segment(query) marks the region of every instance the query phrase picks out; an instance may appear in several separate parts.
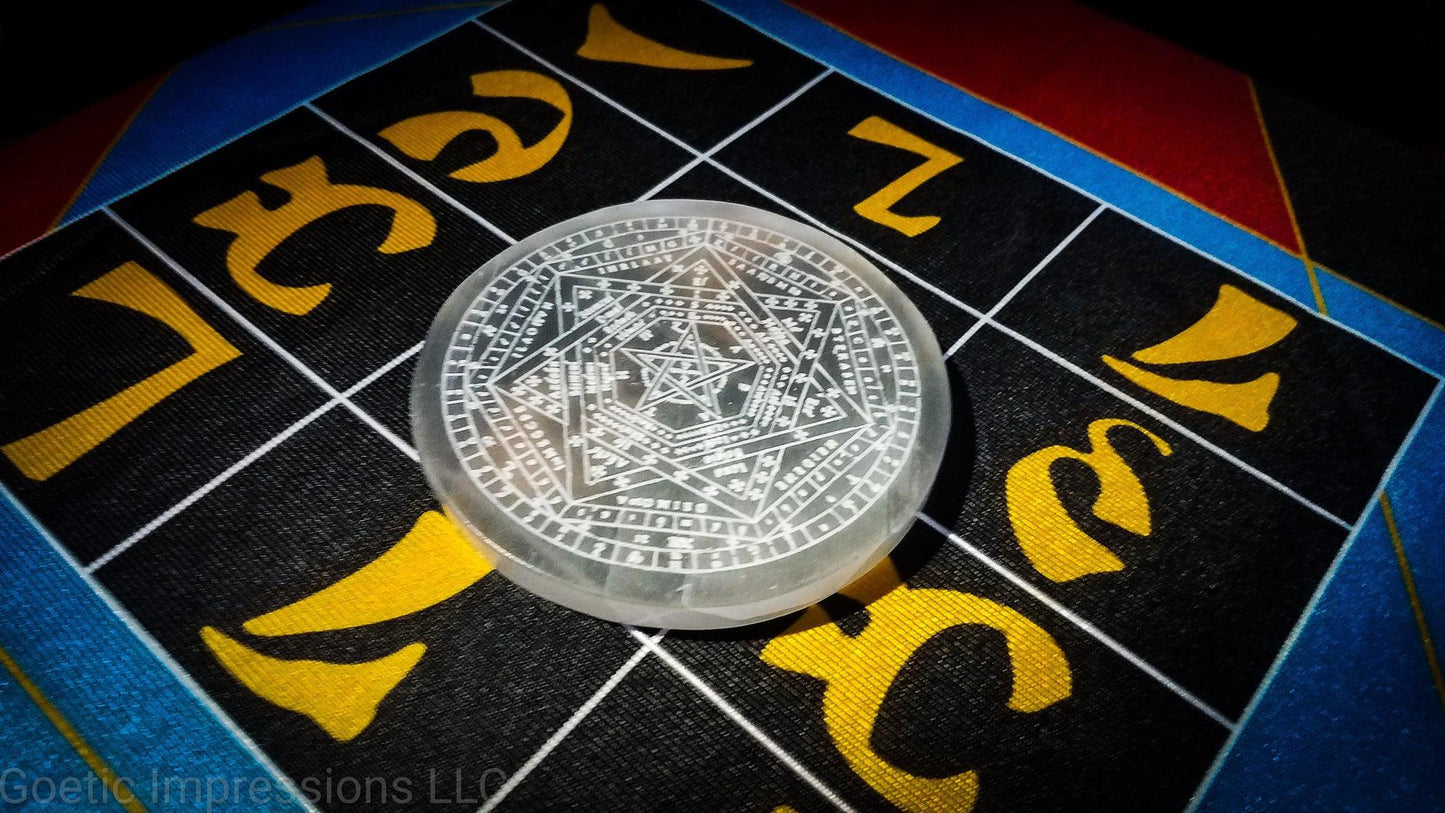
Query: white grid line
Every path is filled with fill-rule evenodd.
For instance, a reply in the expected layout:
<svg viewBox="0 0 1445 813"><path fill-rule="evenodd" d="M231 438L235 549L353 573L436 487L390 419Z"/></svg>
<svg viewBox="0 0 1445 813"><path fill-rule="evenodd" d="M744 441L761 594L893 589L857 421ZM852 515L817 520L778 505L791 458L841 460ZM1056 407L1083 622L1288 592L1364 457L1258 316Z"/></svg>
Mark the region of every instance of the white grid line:
<svg viewBox="0 0 1445 813"><path fill-rule="evenodd" d="M271 450L340 404L338 399L331 399L228 467L178 502L166 509L159 515L103 553L83 569L88 574L93 574L153 532Z"/></svg>
<svg viewBox="0 0 1445 813"><path fill-rule="evenodd" d="M361 411L349 401L349 397L419 351L424 343L419 343L344 391L334 394L332 399L252 452L116 545L86 567L86 572L94 572L296 432L338 404L345 404L354 412ZM509 243L515 243L516 239L315 105L313 100L301 105L333 128L365 148L452 207ZM703 161L705 157L717 152L800 96L832 72L832 68L827 68L776 104L754 118L704 153L700 154L637 199L647 200ZM281 347L207 291L199 281L107 206L102 209L108 216L185 278L276 351ZM382 425L362 415L364 420L416 463L419 457L414 447ZM309 372L282 350L281 355L304 373ZM314 374L307 376L327 390L327 383Z"/></svg>
<svg viewBox="0 0 1445 813"><path fill-rule="evenodd" d="M423 347L424 342L419 342L414 345L351 386L341 394L345 397L351 397L395 368L413 356L419 353Z"/></svg>
<svg viewBox="0 0 1445 813"><path fill-rule="evenodd" d="M1354 544L1394 473L1430 414L1445 386L1443 382L1436 386L1381 478L1370 501L1358 519L1351 533L1327 569L1278 652L1269 669L1259 684L1241 716L1235 731L1228 737L1193 794L1185 813L1193 813L1201 803L1252 716L1275 679L1344 560Z"/></svg>
<svg viewBox="0 0 1445 813"><path fill-rule="evenodd" d="M699 151L594 88L479 20L475 24L676 145L693 154L693 161L645 194L648 198L696 165L706 163L868 254L898 273L978 319L962 339L949 348L950 355L986 323L1022 342L1033 350L1166 425L1244 471L1338 525L1348 529L1348 524L1273 478L1133 397L1099 379L1061 356L999 323L993 318L1065 248L1107 208L1113 208L1090 195L1099 205L987 312L981 312L869 247L833 228L716 160L714 154L741 135L741 130L706 152ZM1232 730L1232 722L1079 617L1061 606L1056 605L1065 617L1111 647L1132 663L1209 716ZM802 95L808 89L830 74L830 68L743 129L748 129Z"/></svg>
<svg viewBox="0 0 1445 813"><path fill-rule="evenodd" d="M351 410L364 420L377 432L415 463L419 463L419 455L415 447L383 425L358 408L354 408ZM350 401L343 401L344 404L350 405Z"/></svg>
<svg viewBox="0 0 1445 813"><path fill-rule="evenodd" d="M293 435L341 403L340 399L332 398L227 468L177 503L166 510L84 567L85 572L94 573L193 504ZM423 343L418 343L354 384L340 395L349 397L372 383L420 351Z"/></svg>
<svg viewBox="0 0 1445 813"><path fill-rule="evenodd" d="M705 152L698 154L679 169L656 184L653 188L643 195L640 199L648 199L693 169L768 118L801 96L833 72L832 68L827 68L783 99L716 144Z"/></svg>
<svg viewBox="0 0 1445 813"><path fill-rule="evenodd" d="M1137 398L1106 382L1026 336L1000 323L990 320L990 325L996 329L1045 356L1096 386L1167 426L1247 473L1293 499L1301 505L1344 529L1349 530L1352 525L1295 491L1272 476L1260 470L1160 412Z"/></svg>
<svg viewBox="0 0 1445 813"><path fill-rule="evenodd" d="M573 83L609 106L694 156L701 155L700 151L632 111L628 108L572 74L564 70L477 18L470 21L475 25L551 71Z"/></svg>
<svg viewBox="0 0 1445 813"><path fill-rule="evenodd" d="M0 494L9 499L32 525L39 531L53 550L86 582L89 587L178 681L242 746L264 768L284 787L300 807L314 812L317 808L297 789L289 775L278 767L269 757L195 681L108 590L102 586L89 569L82 566L72 553L44 526L28 507L0 483ZM209 156L293 112L302 106L298 105L258 123L141 183L118 193L85 214L103 212L144 244L148 243L114 214L111 205ZM312 95L313 100L376 69L390 64L402 55L413 51L474 21L476 17L461 21L415 43L403 51L379 61ZM73 218L60 228L35 238L0 255L0 260L4 260L33 244L65 230L85 216ZM355 412L355 407L343 399L334 398L320 409L328 410L338 403L345 403ZM503 0L477 15L483 15L505 4Z"/></svg>
<svg viewBox="0 0 1445 813"><path fill-rule="evenodd" d="M767 735L696 674L658 643L649 639L639 631L632 630L634 637L666 663L673 671L707 698L723 713L750 735L785 765L841 811L852 813L852 808L834 791L810 772L802 764Z"/></svg>
<svg viewBox="0 0 1445 813"><path fill-rule="evenodd" d="M589 93L651 131L693 155L696 162L708 164L747 186L802 216L817 227L846 241L938 296L973 315L981 317L982 313L924 279L888 260L872 249L844 235L816 218L740 175L718 161L711 154L700 151L577 78L504 35L480 20L473 20L476 25ZM815 79L821 81L822 75Z"/></svg>
<svg viewBox="0 0 1445 813"><path fill-rule="evenodd" d="M402 51L357 71L345 78L311 95L306 103L297 104L242 130L233 136L168 169L118 193L83 214L69 220L59 228L36 237L0 255L0 260L4 260L27 247L67 229L84 217L101 211L175 173L209 156L297 110L309 103L358 78L388 65L407 54L472 23L477 19L507 4L511 0L499 0L494 4L482 10L477 14L416 42ZM72 213L67 210L66 217Z"/></svg>
<svg viewBox="0 0 1445 813"><path fill-rule="evenodd" d="M534 771L537 767L622 681L651 651L645 646L640 647L557 729L531 757L518 768L498 790L479 809L476 813L490 813L523 781ZM659 638L665 633L658 633L654 638Z"/></svg>
<svg viewBox="0 0 1445 813"><path fill-rule="evenodd" d="M361 409L313 370L190 273L175 260L107 206L101 210L133 238L156 256L174 272L251 334L328 395L370 426L415 462L419 459L415 450Z"/></svg>
<svg viewBox="0 0 1445 813"><path fill-rule="evenodd" d="M416 450L351 402L348 398L421 350L420 342L341 393L218 296L161 249L107 206L102 211L213 303L331 397L329 401L267 442L115 547L82 571L87 577L231 477L338 404L345 406L410 458L418 462ZM618 685L665 632L659 632L650 639L632 630L646 644L591 696L481 809L490 812ZM445 202L510 243L515 239L314 105L309 102L303 106L343 134L362 145ZM802 95L832 71L825 70L703 154L683 145L696 158L637 199L648 199L704 160ZM783 755L783 762L845 811L848 806L774 744L769 749ZM771 742L707 687L703 692L731 718L742 721L744 728L767 745ZM664 658L674 670L681 665Z"/></svg>
<svg viewBox="0 0 1445 813"><path fill-rule="evenodd" d="M1155 410L1096 377L1050 350L999 323L993 318L1044 266L1105 209L1119 211L1093 195L1086 195L1100 204L1076 230L987 313L981 312L807 213L714 159L695 150L574 78L575 83L613 105L640 123L663 135L696 155L695 163L706 162L748 187L805 218L816 226L863 251L912 281L977 318L979 322L971 328L969 336L986 322L1079 376L1184 435L1198 444L1339 526L1348 529L1350 525L1280 482ZM1039 598L1081 629L1090 634L1190 704L1232 732L1236 732L1236 724L1090 624L1006 570L1000 568L1000 573ZM961 539L939 526L940 531L991 567L999 567ZM1180 242L1186 247L1259 284L1263 283L1193 247ZM536 56L498 33L500 38L529 55ZM544 60L537 60L567 78L573 78ZM964 342L958 341L948 352L953 353ZM1125 213L1121 213L1142 225L1150 226ZM478 21L479 26L496 34L490 27Z"/></svg>
<svg viewBox="0 0 1445 813"><path fill-rule="evenodd" d="M721 163L715 158L704 154L594 88L532 52L478 19L474 23L549 69L562 76L654 132L664 137L757 192L803 216L815 225L881 261L889 267L981 320L1022 341L1034 350L1184 435L1219 456L1343 528L1349 529L1351 525L1275 479L1180 424L1091 374L1054 352L1001 324L988 314L973 308L856 240L831 227ZM1048 173L1000 150L944 122L939 122L1014 160L1018 160L1044 174ZM1102 206L1118 211L1105 201L1076 189ZM1207 254L1199 252L1203 256L1225 267L1230 267ZM1231 268L1236 273L1258 282L1241 271ZM1187 249L1199 250L1181 242ZM1096 209L1090 219L1100 214ZM1072 241L1073 233L1066 239Z"/></svg>
<svg viewBox="0 0 1445 813"><path fill-rule="evenodd" d="M742 716L723 699L657 645L665 630L649 638L639 631L628 628L645 645L597 690L518 770L477 813L487 813L496 808L626 676L649 650L657 652L668 665L696 687L727 716L760 741L787 766L842 810L852 810L840 798ZM694 158L637 198L647 200L750 130L801 96L833 71L825 69L782 100L748 122L705 152L701 152L665 133L666 137L692 154ZM335 119L309 102L306 107L344 134L360 143L455 208L470 216L510 242L516 242L510 236ZM518 50L652 129L656 128L584 83L557 68L479 21L473 20L476 24L511 45Z"/></svg>
<svg viewBox="0 0 1445 813"><path fill-rule="evenodd" d="M829 65L840 75L926 118L975 142L989 150L1017 162L1099 204L1127 219L1236 274L1294 303L1307 314L1346 331L1445 383L1445 376L1413 360L1358 330L1312 308L1235 266L1175 236L1087 190L1026 159L961 128L909 102L870 84L862 78L844 69L829 64L767 30L756 26L731 10L707 0L701 0L711 7L735 19L785 47L817 63ZM961 92L1011 117L1018 117L1014 113L958 87Z"/></svg>
<svg viewBox="0 0 1445 813"><path fill-rule="evenodd" d="M1197 709L1232 732L1235 728L1235 723L1101 630L1003 565L998 563L944 525L926 514L919 512L917 518L971 556L1091 636Z"/></svg>
<svg viewBox="0 0 1445 813"><path fill-rule="evenodd" d="M316 807L299 791L288 774L282 771L250 737L199 685L195 680L118 600L91 574L85 570L74 556L33 513L4 486L0 483L0 499L8 498L28 522L38 531L55 553L74 570L87 585L141 643L177 680L257 762L277 779L298 805L309 811L317 811Z"/></svg>
<svg viewBox="0 0 1445 813"><path fill-rule="evenodd" d="M1309 305L1299 302L1287 294L1262 280L1256 278L1230 263L1161 229L1157 226L1116 207L1110 206L1112 210L1124 217L1209 261L1214 263L1253 283L1273 292L1282 298L1295 304L1302 312L1344 331L1411 366L1440 382L1445 381L1445 375L1428 367L1355 328L1341 322ZM1392 303L1387 303L1391 307L1404 313L1402 309Z"/></svg>
<svg viewBox="0 0 1445 813"><path fill-rule="evenodd" d="M714 159L709 157L706 162L711 166L729 176L741 184L762 195L799 216L821 230L832 235L872 258L925 290L974 317L983 319L984 313L969 305L925 278L920 276L887 258L876 250L826 223Z"/></svg>
<svg viewBox="0 0 1445 813"><path fill-rule="evenodd" d="M981 319L977 321L955 342L943 354L945 359L950 357L955 353L988 322L993 322L996 315L1057 257L1080 234L1108 207L1100 204L1077 226L1004 295Z"/></svg>

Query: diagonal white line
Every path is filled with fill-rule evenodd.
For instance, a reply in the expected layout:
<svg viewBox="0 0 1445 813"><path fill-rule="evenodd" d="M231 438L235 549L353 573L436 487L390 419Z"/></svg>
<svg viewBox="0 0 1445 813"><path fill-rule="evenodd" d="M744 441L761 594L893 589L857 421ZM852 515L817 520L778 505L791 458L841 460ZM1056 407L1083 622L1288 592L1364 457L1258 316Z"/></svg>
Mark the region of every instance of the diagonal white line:
<svg viewBox="0 0 1445 813"><path fill-rule="evenodd" d="M795 758L781 747L685 665L658 643L649 639L641 632L632 630L633 636L660 658L681 677L802 779L840 810L852 813L852 808L835 792L810 772Z"/></svg>
<svg viewBox="0 0 1445 813"><path fill-rule="evenodd" d="M812 79L703 153L699 154L675 172L665 178L641 196L639 200L649 199L686 173L696 167L771 116L794 101L833 72L832 68L827 68Z"/></svg>
<svg viewBox="0 0 1445 813"><path fill-rule="evenodd" d="M272 772L307 810L315 807L297 792L291 781L194 681L91 574L222 483L340 403L415 461L418 457L416 450L350 401L350 397L421 350L423 343L418 343L341 393L232 307L116 213L107 203L100 210L210 301L332 398L235 464L97 559L89 568L83 568L19 501L12 500L54 548L142 641L212 713L262 765ZM631 631L645 644L549 739L482 809L489 810L502 801L606 696L648 652L653 651L665 630L648 637L635 629ZM453 207L511 244L513 237L409 169L309 101L303 106ZM748 730L842 810L849 807L693 676L692 681ZM696 158L639 199L646 199L702 161L703 155L574 78L579 86L688 151ZM827 69L708 151L709 156L797 98L832 72ZM543 64L550 64L495 31L491 32ZM669 654L660 653L675 669L681 667Z"/></svg>
<svg viewBox="0 0 1445 813"><path fill-rule="evenodd" d="M360 418L395 447L414 462L419 462L419 455L416 449L408 442L399 436L348 400L344 400L342 404L348 407L353 414Z"/></svg>
<svg viewBox="0 0 1445 813"><path fill-rule="evenodd" d="M695 156L700 154L698 150L649 121L587 83L542 57L479 19L475 19L471 22L558 75L562 76L606 104L670 142Z"/></svg>
<svg viewBox="0 0 1445 813"><path fill-rule="evenodd" d="M140 541L190 506L293 435L342 402L333 398L299 420L235 463L107 551L84 568L87 573L93 573ZM348 396L353 395L420 351L422 344L418 343L350 387L341 395Z"/></svg>
<svg viewBox="0 0 1445 813"><path fill-rule="evenodd" d="M78 215L54 231L36 237L22 245L1 253L0 260L5 259L26 247L70 227L85 215L104 209L155 183L188 167L295 111L303 105L297 105L285 109L246 128L223 141L169 168L114 195L100 205ZM333 90L390 63L403 56L472 22L471 18L434 33L415 43L402 52L394 54L379 62L370 65L312 95L312 100L322 97ZM510 1L502 0L479 12L483 16ZM67 218L76 213L67 210Z"/></svg>
<svg viewBox="0 0 1445 813"><path fill-rule="evenodd" d="M986 321L992 321L996 315L1032 281L1080 234L1103 212L1108 208L1101 203L1073 230L1041 260L986 313L984 318L976 322L952 345L944 353L944 357L948 358L958 351L966 342L982 328Z"/></svg>
<svg viewBox="0 0 1445 813"><path fill-rule="evenodd" d="M1248 723L1287 659L1316 608L1366 523L1371 512L1380 501L1380 496L1430 414L1445 387L1444 383L1437 385L1375 489L1372 498L1360 515L1350 535L1325 573L1245 709L1235 730L1221 748L1192 797L1186 813L1193 813L1201 803Z"/></svg>
<svg viewBox="0 0 1445 813"><path fill-rule="evenodd" d="M1287 300L1295 302L1288 294L1254 277L1230 263L1165 231L1157 226L1117 207L1109 206L1112 210L1124 217L1205 259L1216 264L1253 283L1273 292ZM1440 381L1445 381L1442 374L1414 360L1354 327L1344 323L1307 305L1296 303L1304 313L1344 331Z"/></svg>
<svg viewBox="0 0 1445 813"><path fill-rule="evenodd" d="M490 813L523 781L534 771L537 767L622 681L650 651L646 646L640 646L626 662L593 693L551 736L529 759L514 772L495 794L488 798L477 813ZM658 633L655 638L660 638L663 633Z"/></svg>
<svg viewBox="0 0 1445 813"><path fill-rule="evenodd" d="M1131 395L1104 381L1037 342L998 322L990 320L989 325L1016 340L1096 386L1167 426L1223 459L1293 499L1303 506L1347 530L1354 526L1305 497L1271 476L1249 464Z"/></svg>
<svg viewBox="0 0 1445 813"><path fill-rule="evenodd" d="M388 373L407 360L419 353L423 347L424 342L418 342L359 381L340 394L344 397L350 397Z"/></svg>
<svg viewBox="0 0 1445 813"><path fill-rule="evenodd" d="M419 455L411 444L374 419L369 413L363 411L349 400L350 396L361 390L419 352L425 343L419 342L347 389L342 395L344 405L353 405L352 411L360 417L374 429L415 462L419 462Z"/></svg>
<svg viewBox="0 0 1445 813"><path fill-rule="evenodd" d="M258 459L338 405L340 401L332 398L227 468L108 550L84 567L86 573L93 574L130 548Z"/></svg>
<svg viewBox="0 0 1445 813"><path fill-rule="evenodd" d="M413 446L362 411L350 401L350 397L419 351L424 343L419 343L342 392L334 394L333 399L316 412L302 419L232 466L118 544L87 566L87 572L93 572L106 564L218 486L337 404L343 404L410 458L419 462L419 457ZM508 242L516 243L514 238L392 157L311 102L302 105L334 128L366 148L461 213L471 218ZM105 213L160 257L170 267L240 322L304 373L310 372L286 352L217 297L155 245L106 206ZM796 99L832 72L827 69L710 149L708 155L719 150ZM701 162L703 158L699 155L638 199L646 199ZM307 376L324 389L329 385L313 374Z"/></svg>
<svg viewBox="0 0 1445 813"><path fill-rule="evenodd" d="M244 328L314 384L333 398L341 398L341 393L287 350L257 327L245 316L201 282L158 246L108 207L102 211L133 238L158 257L173 271L209 300L214 305L224 311Z"/></svg>
<svg viewBox="0 0 1445 813"><path fill-rule="evenodd" d="M480 20L473 20L477 25L556 73L569 79L574 83L614 108L693 155L694 157L683 169L675 173L666 181L648 192L644 197L648 197L657 192L664 186L679 177L688 170L702 163L706 162L730 175L750 187L798 214L816 225L853 245L917 284L929 290L962 310L980 318L981 322L971 327L969 336L976 332L983 322L988 322L1014 338L1023 342L1032 348L1095 384L1105 390L1140 409L1185 435L1229 460L1250 473L1270 484L1324 516L1338 523L1343 525L1342 521L1310 503L1291 490L1238 460L1221 449L1205 442L1195 434L1183 429L1174 422L1166 418L1116 389L1095 378L1080 368L1067 362L1061 358L1018 334L994 322L992 318L1014 293L1022 287L1022 283L999 303L989 313L985 314L963 303L935 286L885 258L868 248L845 236L783 200L740 176L720 164L711 157L714 153L735 139L741 132L734 134L705 153L700 152L643 118L632 112L622 105L601 93L587 84L581 81L502 34ZM341 403L384 436L404 452L416 460L415 450L350 402L348 397L361 387L356 385L345 393L338 393L321 379L302 365L282 348L267 337L207 289L197 280L181 268L162 252L122 220L112 211L107 207L104 212L112 218L141 242L149 247L179 274L221 308L229 313L239 322L253 332L265 343L280 354L316 383L325 391L332 395L333 401L328 407ZM654 652L691 684L711 700L731 718L761 742L772 752L786 763L791 768L837 805L844 809L848 807L835 794L810 774L798 763L751 723L747 720L694 674L654 641L643 641L643 647L639 652L650 651ZM1020 161L1024 164L1087 197L1104 205L1089 216L1090 221L1105 207L1117 212L1143 226L1159 233L1163 236L1178 243L1188 249L1197 253L1226 268L1248 278L1257 284L1264 284L1236 268L1174 237L1128 213L1101 201L1099 198L1077 187L1026 161ZM424 181L376 147L349 130L313 105L308 103L307 107L342 131L382 156L393 166L401 170L409 176L422 183L431 191L461 211L488 226L490 230L507 240L512 240L509 236L487 223L478 215L439 191L432 185ZM1343 325L1328 317L1313 314L1355 335L1360 337L1415 366L1421 366L1368 337L1364 336L1349 326ZM957 128L923 111L912 108L917 112L952 129L956 130L969 138L978 142L991 150L1007 155L1004 151L987 142ZM813 82L798 91L783 103L784 104L791 101L804 92L814 83L820 80L829 73L831 69L814 78ZM1141 668L1143 668L1167 686L1172 687L1167 678L1148 667L1140 662ZM1052 259L1052 254L1023 280L1026 282L1041 269L1043 264ZM591 709L589 708L585 711L581 709L574 715L579 723ZM1229 722L1215 711L1211 716L1220 720L1227 726L1232 726ZM534 755L535 761L531 767L535 768L535 763L539 764L546 754ZM553 734L558 743L566 736L566 732L561 732L560 736ZM966 551L969 546L960 539L951 536L957 543L965 546ZM950 352L962 345L961 341L950 348ZM1211 710L1205 705L1202 709L1208 714ZM936 526L941 532L948 533L946 529ZM641 633L634 630L633 634L641 638ZM1074 622L1083 626L1082 618ZM114 604L114 600L107 595L107 600ZM1067 614L1067 610L1060 607L1057 609ZM771 115L774 110L770 110L764 116ZM238 736L245 737L236 729ZM903 104L911 108L912 106L898 100ZM1087 225L1087 221L1080 228L1080 230ZM1021 160L1014 156L1009 156L1017 160ZM133 624L133 618L127 622ZM783 43L791 48L791 44ZM372 375L380 376L380 372ZM1401 446L1401 454L1405 447ZM1061 245L1055 252L1062 249ZM1072 234L1067 240L1072 240ZM602 697L597 697L599 703ZM724 12L731 14L724 8ZM400 359L392 363L399 363ZM117 612L124 613L123 609ZM782 104L774 107L780 108ZM1436 395L1440 392L1437 388ZM1027 585L1021 585L1027 589ZM1177 692L1183 692L1179 688ZM100 591L97 585L97 591ZM635 654L635 658L639 656Z"/></svg>
<svg viewBox="0 0 1445 813"><path fill-rule="evenodd" d="M1201 446L1343 528L1351 528L1350 524L1332 514L1285 485L1144 403L1100 379L1051 350L993 319L987 314L972 307L843 233L825 224L773 193L711 158L710 163L743 184L795 212L823 230L830 233L973 316L1021 342L1045 357L1194 441ZM962 343L956 342L952 352Z"/></svg>
<svg viewBox="0 0 1445 813"><path fill-rule="evenodd" d="M1046 605L1055 612L1106 646L1190 704L1232 732L1236 725L1227 717L1188 691L1098 628L1005 567L996 562L952 531L921 511L917 516L923 522L995 572Z"/></svg>
<svg viewBox="0 0 1445 813"><path fill-rule="evenodd" d="M1416 420L1382 475L1370 501L1360 513L1355 524L1357 526L1363 523L1366 517L1378 501L1387 484L1400 464L1413 441L1421 429L1436 402L1445 390L1445 381L1441 381L1435 388L1418 415Z"/></svg>
<svg viewBox="0 0 1445 813"><path fill-rule="evenodd" d="M821 230L839 239L950 304L978 318L984 318L984 313L962 301L933 283L889 259L870 247L820 220L795 205L740 174L713 158L706 158L708 164L728 175L741 184L782 206Z"/></svg>

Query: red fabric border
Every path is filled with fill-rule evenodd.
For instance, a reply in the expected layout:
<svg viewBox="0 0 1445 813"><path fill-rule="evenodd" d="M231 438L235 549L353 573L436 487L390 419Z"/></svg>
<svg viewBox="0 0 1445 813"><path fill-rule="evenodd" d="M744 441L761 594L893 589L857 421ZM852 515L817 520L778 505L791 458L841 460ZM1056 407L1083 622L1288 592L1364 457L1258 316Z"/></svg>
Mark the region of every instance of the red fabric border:
<svg viewBox="0 0 1445 813"><path fill-rule="evenodd" d="M56 224L124 129L164 77L156 75L8 146L0 154L0 227L0 256L41 236Z"/></svg>

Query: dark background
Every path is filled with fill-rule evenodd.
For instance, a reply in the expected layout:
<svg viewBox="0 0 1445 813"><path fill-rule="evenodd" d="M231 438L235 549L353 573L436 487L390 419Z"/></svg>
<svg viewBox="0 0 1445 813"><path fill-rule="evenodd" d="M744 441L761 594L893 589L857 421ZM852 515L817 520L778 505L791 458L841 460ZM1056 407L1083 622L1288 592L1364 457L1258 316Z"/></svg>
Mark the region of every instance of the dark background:
<svg viewBox="0 0 1445 813"><path fill-rule="evenodd" d="M1163 3L1093 0L1090 6L1253 76L1259 81L1392 138L1440 161L1445 161L1445 97L1438 84L1445 71L1445 21L1438 4L1404 0L1349 4L1271 4L1221 0ZM0 2L0 76L4 76L0 144L38 129L226 39L267 24L307 3L292 0L251 0L245 3L197 3L181 0Z"/></svg>
<svg viewBox="0 0 1445 813"><path fill-rule="evenodd" d="M1436 162L1445 161L1445 94L1440 91L1445 64L1445 5L1417 0L1386 0L1370 3L1286 3L1185 0L1173 3L1145 3L1116 0L1096 0L1085 4L1246 73L1259 82L1317 106L1344 120L1362 125L1431 156Z"/></svg>
<svg viewBox="0 0 1445 813"><path fill-rule="evenodd" d="M238 3L200 2L193 0L41 0L0 0L0 110L0 145L45 126L232 37L272 22L275 18L307 5L303 0L247 0Z"/></svg>

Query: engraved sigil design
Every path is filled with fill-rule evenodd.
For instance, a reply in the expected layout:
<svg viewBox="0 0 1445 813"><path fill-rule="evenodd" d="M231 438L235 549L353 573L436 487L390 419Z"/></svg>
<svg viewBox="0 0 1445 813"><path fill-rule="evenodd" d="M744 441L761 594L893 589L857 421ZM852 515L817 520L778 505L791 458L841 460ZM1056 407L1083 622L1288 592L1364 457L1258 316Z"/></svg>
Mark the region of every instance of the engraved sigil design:
<svg viewBox="0 0 1445 813"><path fill-rule="evenodd" d="M607 565L694 574L743 568L790 556L833 535L887 494L909 458L919 431L920 373L909 339L885 301L866 282L834 258L794 238L755 225L714 217L640 217L596 226L555 240L502 269L467 307L449 340L440 378L446 436L465 473L488 500L537 539Z"/></svg>

